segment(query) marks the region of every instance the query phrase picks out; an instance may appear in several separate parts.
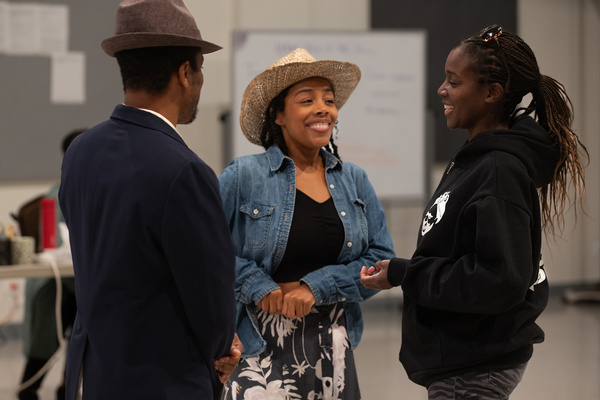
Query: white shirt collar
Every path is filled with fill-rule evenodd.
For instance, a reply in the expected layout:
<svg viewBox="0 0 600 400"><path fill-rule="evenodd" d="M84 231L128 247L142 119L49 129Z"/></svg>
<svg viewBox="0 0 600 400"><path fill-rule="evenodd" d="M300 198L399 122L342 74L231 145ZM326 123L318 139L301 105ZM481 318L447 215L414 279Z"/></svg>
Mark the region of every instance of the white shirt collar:
<svg viewBox="0 0 600 400"><path fill-rule="evenodd" d="M175 125L174 125L165 117L161 114L155 111L147 109L139 108L137 109L148 112L155 115L160 118L164 121L175 130L175 131L181 138L181 134L178 131Z"/></svg>

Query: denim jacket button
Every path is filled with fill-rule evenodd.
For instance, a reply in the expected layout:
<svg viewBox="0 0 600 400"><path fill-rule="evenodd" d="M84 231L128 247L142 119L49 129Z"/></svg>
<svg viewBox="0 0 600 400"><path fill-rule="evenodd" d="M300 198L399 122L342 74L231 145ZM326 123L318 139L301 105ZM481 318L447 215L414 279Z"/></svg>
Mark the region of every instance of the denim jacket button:
<svg viewBox="0 0 600 400"><path fill-rule="evenodd" d="M335 188L334 184L330 184L330 188L333 189Z"/></svg>
<svg viewBox="0 0 600 400"><path fill-rule="evenodd" d="M348 242L347 245L347 247L352 247L353 243L352 245L352 242Z"/></svg>
<svg viewBox="0 0 600 400"><path fill-rule="evenodd" d="M254 215L257 215L259 213L258 209L254 209L253 212Z"/></svg>
<svg viewBox="0 0 600 400"><path fill-rule="evenodd" d="M346 212L344 211L343 210L340 214L342 215L340 216L346 216Z"/></svg>

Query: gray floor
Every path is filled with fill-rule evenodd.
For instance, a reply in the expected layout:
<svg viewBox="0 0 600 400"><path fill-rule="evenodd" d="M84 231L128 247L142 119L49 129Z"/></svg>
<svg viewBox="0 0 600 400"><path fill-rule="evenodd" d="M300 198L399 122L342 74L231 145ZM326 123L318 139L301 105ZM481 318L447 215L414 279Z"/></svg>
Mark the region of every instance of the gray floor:
<svg viewBox="0 0 600 400"><path fill-rule="evenodd" d="M559 297L553 296L548 308L539 319L539 323L546 332L546 342L537 346L522 383L513 394L511 400L539 399L548 400L600 400L600 303L568 305L563 303ZM364 304L365 332L361 344L356 351L356 357L362 396L365 400L396 399L426 399L426 391L409 381L397 358L400 342L400 314L398 302L391 299L380 299L376 297ZM16 385L21 375L23 360L21 353L21 342L12 331L11 327L0 328L0 400L13 400ZM54 400L54 390L60 380L63 358L50 371L40 392L40 400Z"/></svg>
<svg viewBox="0 0 600 400"><path fill-rule="evenodd" d="M537 345L522 382L511 396L511 400L600 400L600 303L569 305L563 303L559 296L553 296L548 307L537 321L546 333L546 339L544 343ZM361 390L364 399L427 399L426 390L409 381L397 358L400 342L400 313L391 304L377 304L373 298L372 304L367 303L365 309L365 334L356 354Z"/></svg>

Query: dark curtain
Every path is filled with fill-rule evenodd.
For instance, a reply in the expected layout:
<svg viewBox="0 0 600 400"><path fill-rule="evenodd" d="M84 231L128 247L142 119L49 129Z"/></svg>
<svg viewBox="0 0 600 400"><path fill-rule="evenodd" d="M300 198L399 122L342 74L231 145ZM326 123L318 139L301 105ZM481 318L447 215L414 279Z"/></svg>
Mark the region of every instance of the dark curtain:
<svg viewBox="0 0 600 400"><path fill-rule="evenodd" d="M433 156L435 162L446 162L454 151L466 141L467 133L463 130L451 130L447 128L440 97L437 94L437 90L444 79L444 67L447 55L456 43L465 37L474 35L487 26L494 24L500 24L504 30L516 33L517 17L517 0L489 1L463 0L371 0L371 26L373 30L408 29L425 29L427 33L427 91L426 100L428 115L432 115L434 130ZM393 51L402 51L402 49L389 49Z"/></svg>

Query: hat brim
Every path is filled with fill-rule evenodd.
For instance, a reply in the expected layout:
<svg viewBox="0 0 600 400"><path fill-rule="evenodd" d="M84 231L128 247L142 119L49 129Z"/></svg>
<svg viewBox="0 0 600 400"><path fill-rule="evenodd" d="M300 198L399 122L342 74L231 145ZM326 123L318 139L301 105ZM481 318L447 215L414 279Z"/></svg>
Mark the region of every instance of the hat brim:
<svg viewBox="0 0 600 400"><path fill-rule="evenodd" d="M361 75L360 69L354 63L327 60L319 61L290 63L267 70L255 77L246 88L242 100L240 118L240 125L243 133L251 143L261 145L260 136L266 117L266 111L272 100L282 91L288 87L307 78L316 77L327 79L330 83L334 92L336 106L338 110L344 105L360 81Z"/></svg>
<svg viewBox="0 0 600 400"><path fill-rule="evenodd" d="M125 33L116 35L103 41L101 45L106 54L114 58L118 51L141 48L154 47L186 46L187 47L199 47L202 54L207 54L222 49L222 47L210 42L191 37L161 33L143 32L137 32L135 33Z"/></svg>

